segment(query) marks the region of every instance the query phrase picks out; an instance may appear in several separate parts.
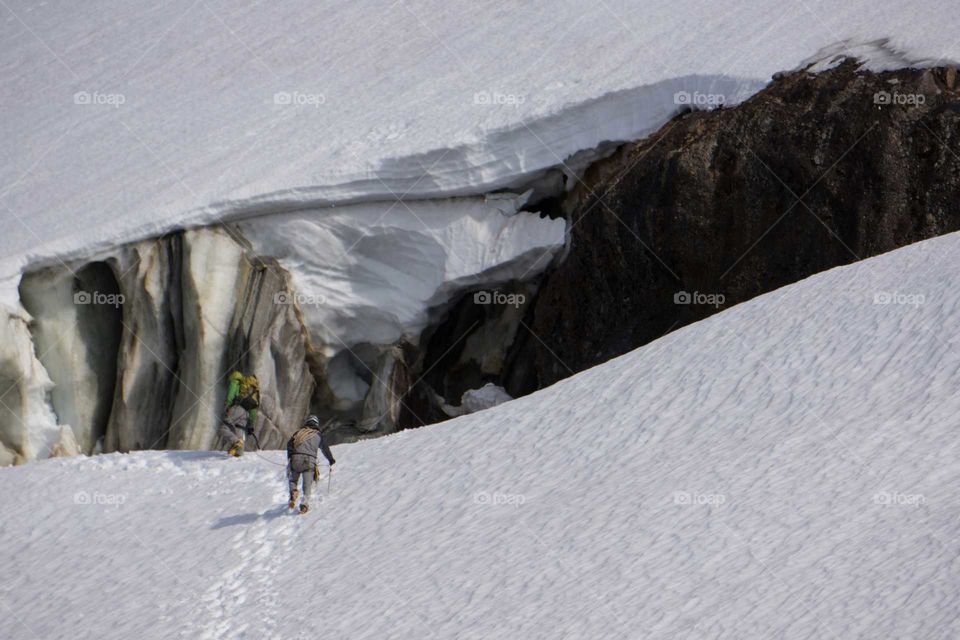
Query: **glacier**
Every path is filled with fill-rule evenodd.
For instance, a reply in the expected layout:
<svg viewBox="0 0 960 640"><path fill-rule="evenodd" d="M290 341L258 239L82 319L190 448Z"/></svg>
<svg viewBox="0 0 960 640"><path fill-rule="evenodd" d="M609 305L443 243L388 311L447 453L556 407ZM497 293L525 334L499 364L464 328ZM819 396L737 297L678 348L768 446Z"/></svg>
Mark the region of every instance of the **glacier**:
<svg viewBox="0 0 960 640"><path fill-rule="evenodd" d="M0 637L103 638L160 637L207 638L632 638L955 638L960 627L956 567L959 467L954 420L960 408L960 359L955 328L960 322L960 234L951 234L827 272L743 303L534 394L442 424L333 448L338 463L307 516L287 514L282 451L269 451L236 460L219 453L155 451L60 459L1 469L0 565L5 568Z"/></svg>

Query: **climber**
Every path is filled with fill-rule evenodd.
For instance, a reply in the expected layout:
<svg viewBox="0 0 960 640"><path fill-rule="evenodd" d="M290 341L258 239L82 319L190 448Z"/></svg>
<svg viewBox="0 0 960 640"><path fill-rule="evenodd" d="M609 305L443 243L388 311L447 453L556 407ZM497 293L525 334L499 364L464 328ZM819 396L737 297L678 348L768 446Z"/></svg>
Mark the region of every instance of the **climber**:
<svg viewBox="0 0 960 640"><path fill-rule="evenodd" d="M288 508L295 508L299 493L298 486L300 478L302 478L303 496L298 511L303 514L309 510L309 500L314 484L319 478L319 469L317 457L318 449L326 459L331 468L335 463L333 456L323 438L318 417L310 414L306 419L303 426L291 436L287 443L287 455L288 459L287 476L289 487L289 497Z"/></svg>
<svg viewBox="0 0 960 640"><path fill-rule="evenodd" d="M257 422L257 411L260 401L259 383L254 375L246 376L235 370L230 377L230 383L227 396L227 408L218 431L224 443L229 445L228 454L235 457L241 457L244 451L246 435L251 435L256 440L254 432Z"/></svg>

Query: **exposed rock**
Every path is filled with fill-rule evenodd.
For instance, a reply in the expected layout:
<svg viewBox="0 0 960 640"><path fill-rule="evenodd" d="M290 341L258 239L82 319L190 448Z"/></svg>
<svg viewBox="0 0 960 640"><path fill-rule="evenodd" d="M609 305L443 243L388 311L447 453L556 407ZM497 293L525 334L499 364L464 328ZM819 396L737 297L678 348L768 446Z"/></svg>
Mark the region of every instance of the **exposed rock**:
<svg viewBox="0 0 960 640"><path fill-rule="evenodd" d="M449 313L444 322L425 333L422 360L415 368L423 382L448 405L459 403L464 393L490 383L509 387L512 381L509 376L515 368L511 366L512 355L519 347L518 340L527 334L522 328L532 308L538 285L536 280L522 282L510 282L497 287L470 292L462 297Z"/></svg>
<svg viewBox="0 0 960 640"><path fill-rule="evenodd" d="M735 304L821 271L960 228L960 111L954 69L908 70L877 74L861 72L853 61L816 75L800 72L786 75L737 108L681 114L648 140L626 146L610 159L594 166L573 198L582 200L572 216L572 243L565 261L549 275L537 299L532 327L538 339L530 342L539 388L644 344L670 331Z"/></svg>

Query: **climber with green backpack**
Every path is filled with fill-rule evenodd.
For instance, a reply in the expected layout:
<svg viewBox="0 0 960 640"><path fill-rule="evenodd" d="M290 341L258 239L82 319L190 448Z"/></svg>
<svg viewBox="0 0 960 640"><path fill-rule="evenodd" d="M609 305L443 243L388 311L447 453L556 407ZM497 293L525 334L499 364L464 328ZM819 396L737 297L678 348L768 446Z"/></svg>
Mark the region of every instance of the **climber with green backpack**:
<svg viewBox="0 0 960 640"><path fill-rule="evenodd" d="M251 435L256 441L256 436L254 432L257 422L257 412L260 402L260 394L259 383L256 377L252 375L246 376L237 370L230 374L225 414L222 418L218 432L223 441L228 447L228 454L235 457L241 457L244 451L246 435Z"/></svg>

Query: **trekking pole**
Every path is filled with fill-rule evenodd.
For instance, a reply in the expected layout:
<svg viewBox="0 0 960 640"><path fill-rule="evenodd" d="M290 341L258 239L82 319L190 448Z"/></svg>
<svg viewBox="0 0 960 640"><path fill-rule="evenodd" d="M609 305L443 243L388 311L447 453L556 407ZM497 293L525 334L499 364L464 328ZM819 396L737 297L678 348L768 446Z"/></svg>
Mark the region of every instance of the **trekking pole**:
<svg viewBox="0 0 960 640"><path fill-rule="evenodd" d="M330 492L332 477L332 465L328 465L328 478L327 495L329 496Z"/></svg>

